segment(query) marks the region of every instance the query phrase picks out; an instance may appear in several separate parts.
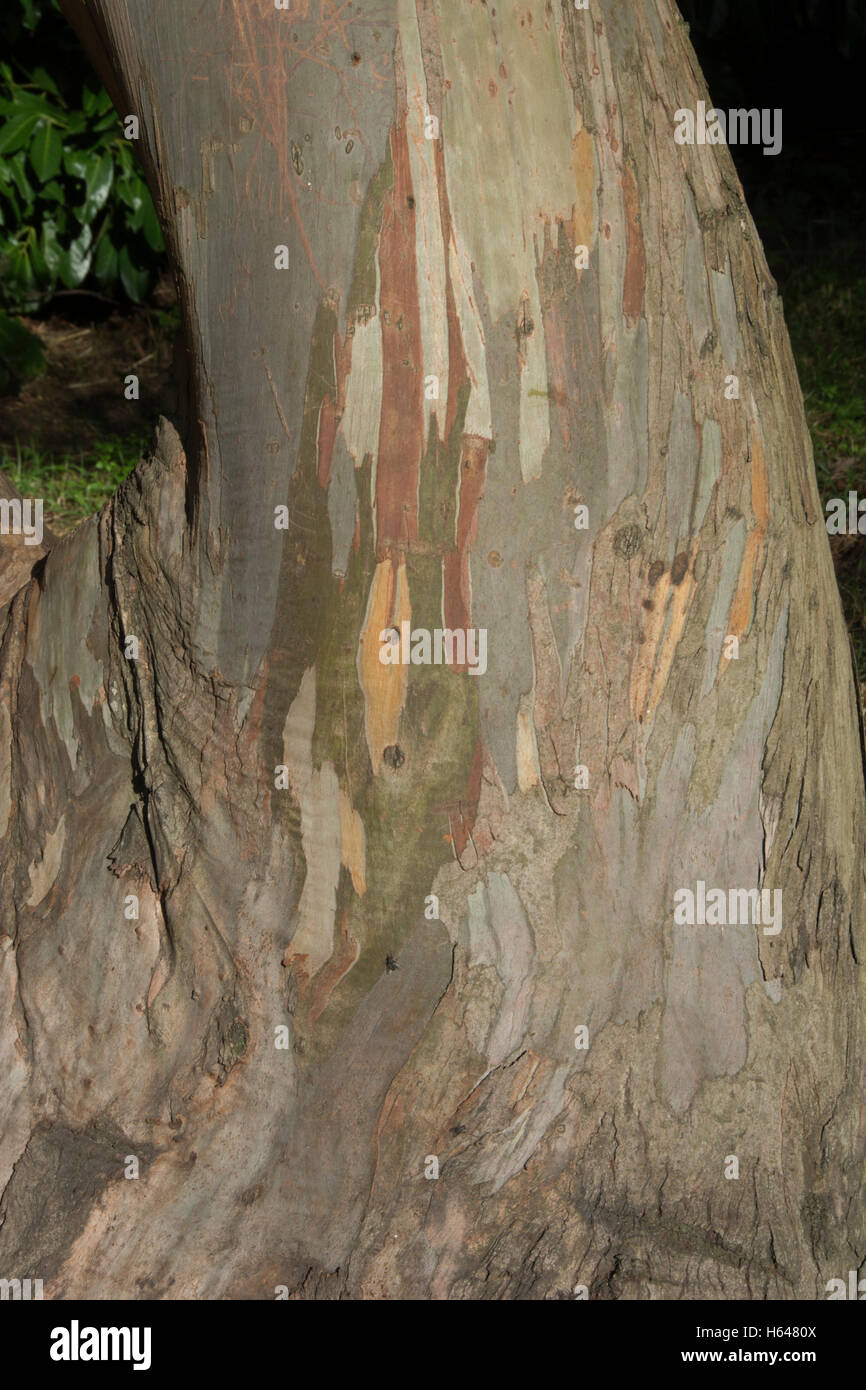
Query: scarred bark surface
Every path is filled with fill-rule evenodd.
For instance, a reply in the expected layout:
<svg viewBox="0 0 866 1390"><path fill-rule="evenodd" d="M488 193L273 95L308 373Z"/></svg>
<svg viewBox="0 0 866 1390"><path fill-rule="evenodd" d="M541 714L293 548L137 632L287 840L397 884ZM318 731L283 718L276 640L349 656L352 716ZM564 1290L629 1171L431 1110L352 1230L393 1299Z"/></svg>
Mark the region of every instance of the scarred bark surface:
<svg viewBox="0 0 866 1390"><path fill-rule="evenodd" d="M593 0L592 10L464 0L390 0L376 7L265 0L65 0L123 115L134 112L182 293L189 374L186 416L159 424L152 451L101 514L58 543L1 614L0 821L4 923L0 944L0 1274L43 1279L50 1298L298 1297L563 1298L584 1284L593 1298L813 1298L864 1260L863 1155L864 795L857 697L782 308L725 147L675 144L674 112L707 97L686 33L668 0ZM782 890L783 929L676 925L674 892L708 887ZM381 664L379 632L399 624L487 630L487 667Z"/></svg>

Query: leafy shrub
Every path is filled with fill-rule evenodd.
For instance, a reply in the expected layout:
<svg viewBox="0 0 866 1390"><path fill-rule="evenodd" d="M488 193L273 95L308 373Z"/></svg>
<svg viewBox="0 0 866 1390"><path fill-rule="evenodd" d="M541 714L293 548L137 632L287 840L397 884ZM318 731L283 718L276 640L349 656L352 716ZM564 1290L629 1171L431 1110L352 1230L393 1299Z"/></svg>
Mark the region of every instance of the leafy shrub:
<svg viewBox="0 0 866 1390"><path fill-rule="evenodd" d="M66 25L55 12L56 0L19 0L19 8L3 16L7 54L11 28L14 34L14 50L24 61L0 62L0 298L12 311L35 312L60 286L75 290L90 276L104 293L122 291L136 303L145 298L158 267L163 242L150 195L139 168L133 143L126 140L107 94L94 77L79 78L80 60L71 71L63 39L36 46L26 41L39 30ZM28 49L43 54L52 68L28 63Z"/></svg>
<svg viewBox="0 0 866 1390"><path fill-rule="evenodd" d="M140 436L136 434L125 437L111 436L90 447L86 452L72 449L52 454L45 453L33 444L0 445L0 470L23 496L42 497L51 528L57 535L66 534L82 520L100 509L136 464L151 442L149 435Z"/></svg>

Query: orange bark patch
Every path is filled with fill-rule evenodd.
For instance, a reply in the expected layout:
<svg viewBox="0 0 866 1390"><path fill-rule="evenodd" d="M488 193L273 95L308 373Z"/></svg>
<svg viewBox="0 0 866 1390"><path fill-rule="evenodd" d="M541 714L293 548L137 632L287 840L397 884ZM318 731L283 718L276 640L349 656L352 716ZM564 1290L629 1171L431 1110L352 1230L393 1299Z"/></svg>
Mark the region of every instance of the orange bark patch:
<svg viewBox="0 0 866 1390"><path fill-rule="evenodd" d="M634 717L640 722L651 722L667 683L677 647L683 634L695 589L694 564L700 539L696 536L688 553L677 557L673 567L656 580L652 589L652 608L641 607L642 620L641 639L632 669L631 686L631 706Z"/></svg>
<svg viewBox="0 0 866 1390"><path fill-rule="evenodd" d="M728 616L727 634L741 638L748 630L751 624L755 594L763 571L765 542L769 523L769 481L762 444L754 432L750 432L751 462L751 504L757 523L748 533L737 583ZM723 645L718 674L722 674L730 659L725 653Z"/></svg>
<svg viewBox="0 0 866 1390"><path fill-rule="evenodd" d="M383 750L397 743L400 715L405 703L409 666L401 664L384 664L378 659L382 646L379 633L394 626L399 632L402 621L412 621L405 561L396 563L388 559L377 564L372 581L366 622L360 637L358 664L359 678L365 701L365 732L374 775L380 772Z"/></svg>
<svg viewBox="0 0 866 1390"><path fill-rule="evenodd" d="M646 710L646 719L651 721L667 683L677 647L683 635L696 584L693 573L694 561L699 543L697 538L693 544L689 559L689 570L679 585L673 586L673 595L668 624L659 651Z"/></svg>
<svg viewBox="0 0 866 1390"><path fill-rule="evenodd" d="M349 870L355 892L361 897L366 891L365 872L365 840L363 823L358 813L353 808L346 792L341 787L338 796L338 806L341 840L341 858L343 866Z"/></svg>

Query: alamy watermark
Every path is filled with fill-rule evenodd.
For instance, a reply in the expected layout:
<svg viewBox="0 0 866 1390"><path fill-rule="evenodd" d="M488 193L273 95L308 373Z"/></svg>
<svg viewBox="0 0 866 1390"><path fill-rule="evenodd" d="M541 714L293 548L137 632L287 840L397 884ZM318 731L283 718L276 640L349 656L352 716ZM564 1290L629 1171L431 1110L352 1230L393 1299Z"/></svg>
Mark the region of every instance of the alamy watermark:
<svg viewBox="0 0 866 1390"><path fill-rule="evenodd" d="M0 498L0 534L5 535L12 534L24 536L24 544L29 545L40 545L43 537L43 499Z"/></svg>
<svg viewBox="0 0 866 1390"><path fill-rule="evenodd" d="M698 880L695 892L687 888L677 889L674 894L674 922L678 925L706 925L715 926L738 925L763 925L764 935L778 935L782 928L782 890L732 888L728 890L707 887L704 881Z"/></svg>
<svg viewBox="0 0 866 1390"><path fill-rule="evenodd" d="M78 1320L73 1319L69 1327L58 1326L51 1330L50 1358L55 1361L132 1361L134 1371L149 1369L151 1364L151 1327L108 1327L80 1326Z"/></svg>
<svg viewBox="0 0 866 1390"><path fill-rule="evenodd" d="M856 491L849 491L847 501L841 498L832 498L825 503L826 519L826 530L829 535L850 534L848 535L866 534L866 498L860 499Z"/></svg>
<svg viewBox="0 0 866 1390"><path fill-rule="evenodd" d="M731 108L727 112L713 107L708 109L705 102L699 101L694 112L687 108L677 109L674 115L676 123L674 138L677 144L718 145L763 144L763 155L777 155L782 149L782 109Z"/></svg>
<svg viewBox="0 0 866 1390"><path fill-rule="evenodd" d="M0 1301L43 1301L43 1280L26 1278L22 1280L17 1278L10 1279L2 1278L0 1282Z"/></svg>
<svg viewBox="0 0 866 1390"><path fill-rule="evenodd" d="M850 1269L848 1273L847 1288L845 1281L841 1278L831 1278L825 1286L829 1301L840 1300L849 1300L862 1301L866 1300L866 1279L859 1279L857 1270Z"/></svg>
<svg viewBox="0 0 866 1390"><path fill-rule="evenodd" d="M482 676L487 670L487 632L486 628L472 629L438 629L412 628L409 621L402 621L399 629L392 627L382 630L379 635L380 644L379 661L384 665L443 665L469 668L469 675Z"/></svg>

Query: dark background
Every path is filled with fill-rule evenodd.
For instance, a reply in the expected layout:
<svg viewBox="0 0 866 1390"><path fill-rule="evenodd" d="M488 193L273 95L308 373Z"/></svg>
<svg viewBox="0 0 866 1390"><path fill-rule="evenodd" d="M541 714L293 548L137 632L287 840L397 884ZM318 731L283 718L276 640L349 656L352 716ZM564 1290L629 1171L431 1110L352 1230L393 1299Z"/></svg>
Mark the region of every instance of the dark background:
<svg viewBox="0 0 866 1390"><path fill-rule="evenodd" d="M854 491L866 497L866 188L864 149L866 97L866 0L686 0L680 5L715 106L783 109L783 146L778 156L764 156L760 147L731 146L732 154L772 272L779 286L804 395L822 501ZM829 540L862 686L866 678L866 537L840 535Z"/></svg>
<svg viewBox="0 0 866 1390"><path fill-rule="evenodd" d="M864 207L864 153L866 78L866 0L683 0L681 7L714 103L717 107L780 107L783 111L783 147L778 156L764 156L758 147L730 147L774 275L783 280L815 258L827 260L831 247L863 265L866 242L862 222Z"/></svg>

